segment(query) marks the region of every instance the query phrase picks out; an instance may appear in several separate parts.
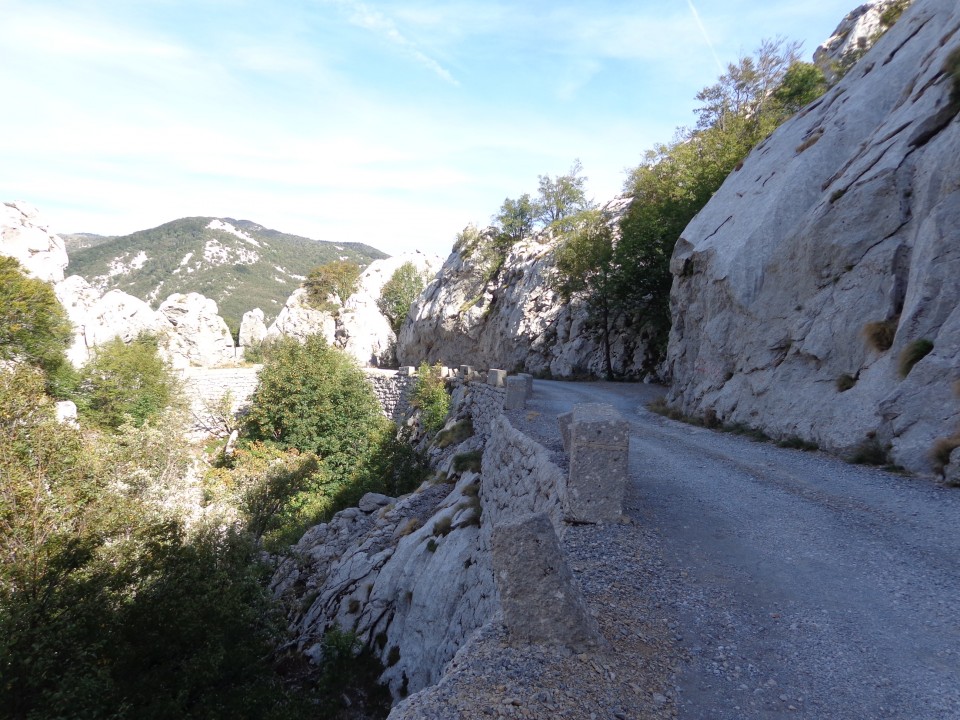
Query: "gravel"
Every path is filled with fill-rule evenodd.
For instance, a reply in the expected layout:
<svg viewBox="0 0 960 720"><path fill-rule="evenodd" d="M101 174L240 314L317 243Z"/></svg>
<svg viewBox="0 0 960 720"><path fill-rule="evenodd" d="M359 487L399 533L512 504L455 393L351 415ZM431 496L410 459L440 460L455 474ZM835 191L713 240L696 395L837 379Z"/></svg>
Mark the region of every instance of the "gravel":
<svg viewBox="0 0 960 720"><path fill-rule="evenodd" d="M612 649L594 656L570 655L557 648L512 647L500 629L489 626L459 654L441 685L412 698L403 717L434 718L789 718L956 720L960 713L960 493L930 481L849 465L824 454L785 449L671 421L644 410L644 404L663 392L657 386L535 381L535 393L525 410L510 413L511 423L549 448L558 464L565 464L555 418L578 402L607 402L616 406L632 424L630 480L623 524L567 526L561 541L575 576Z"/></svg>

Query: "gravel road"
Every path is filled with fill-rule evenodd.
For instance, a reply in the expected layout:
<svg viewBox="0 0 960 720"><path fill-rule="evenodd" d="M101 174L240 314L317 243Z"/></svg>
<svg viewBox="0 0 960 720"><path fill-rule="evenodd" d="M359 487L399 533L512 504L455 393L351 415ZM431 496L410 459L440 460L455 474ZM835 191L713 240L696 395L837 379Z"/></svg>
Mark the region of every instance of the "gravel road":
<svg viewBox="0 0 960 720"><path fill-rule="evenodd" d="M655 642L664 661L662 689L653 695L652 706L682 718L721 720L739 718L828 718L832 720L887 718L957 720L960 716L960 490L942 488L930 480L905 477L851 465L822 454L786 449L667 420L643 408L663 390L645 385L536 381L534 396L525 411L512 414L511 421L555 452L555 461L563 464L555 418L578 402L607 402L617 407L632 426L627 514L634 522L628 541L651 562L641 588L626 581L616 590L626 623L632 606L643 605L645 627L666 629ZM602 574L617 573L615 548L602 547L626 529L576 529L564 538L587 598L592 602L610 592L610 580Z"/></svg>

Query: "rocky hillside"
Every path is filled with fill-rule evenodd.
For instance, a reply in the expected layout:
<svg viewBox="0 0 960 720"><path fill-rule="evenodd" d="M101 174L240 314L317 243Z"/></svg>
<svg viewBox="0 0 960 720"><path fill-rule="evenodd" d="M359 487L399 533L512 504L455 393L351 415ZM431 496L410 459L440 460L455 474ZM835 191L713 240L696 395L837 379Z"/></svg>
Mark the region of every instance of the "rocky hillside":
<svg viewBox="0 0 960 720"><path fill-rule="evenodd" d="M556 264L555 255L561 239L547 229L509 247L500 267L482 248L493 240L494 228L481 232L466 231L436 277L414 305L398 339L398 358L401 364L416 364L423 360L457 366L465 359L480 368L498 368L560 378L605 375L604 354L597 323L582 303L566 303L552 287ZM637 380L652 370L646 335L642 327L628 327L621 323L612 334L612 366L617 374ZM630 200L619 198L605 205L604 214L615 229Z"/></svg>
<svg viewBox="0 0 960 720"><path fill-rule="evenodd" d="M838 85L779 129L750 155L683 233L671 261L673 325L667 358L674 383L669 401L683 412L761 427L776 437L797 436L846 455L887 453L892 461L918 473L935 469L930 450L938 440L955 435L960 425L960 405L954 384L960 373L960 241L960 122L960 8L954 0L917 0Z"/></svg>
<svg viewBox="0 0 960 720"><path fill-rule="evenodd" d="M170 294L196 292L216 300L223 317L231 328L238 329L243 313L255 307L262 309L268 322L278 314L288 296L294 291L312 268L335 259L349 259L365 267L373 260L387 257L385 253L360 243L335 243L313 240L268 229L250 221L225 218L196 217L176 220L155 228L108 239L85 235L72 235L67 243L70 260L70 272L81 276L102 293L117 288L155 306Z"/></svg>

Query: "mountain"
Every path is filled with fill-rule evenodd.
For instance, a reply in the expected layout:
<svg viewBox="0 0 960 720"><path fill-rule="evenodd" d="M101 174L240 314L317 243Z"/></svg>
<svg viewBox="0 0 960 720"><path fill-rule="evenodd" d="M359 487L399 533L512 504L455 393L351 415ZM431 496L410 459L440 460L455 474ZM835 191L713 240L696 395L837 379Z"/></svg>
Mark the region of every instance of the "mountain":
<svg viewBox="0 0 960 720"><path fill-rule="evenodd" d="M68 253L71 254L81 249L92 247L105 243L115 238L115 236L107 236L89 233L74 233L70 234L60 234Z"/></svg>
<svg viewBox="0 0 960 720"><path fill-rule="evenodd" d="M318 241L269 229L250 221L228 218L192 217L172 221L155 228L124 236L107 238L82 234L68 235L69 273L79 275L102 292L118 289L142 299L155 307L172 293L199 293L216 300L221 315L235 332L245 311L258 307L262 309L268 322L278 314L287 299L312 268L336 259L352 260L364 267L374 260L389 256L366 244Z"/></svg>

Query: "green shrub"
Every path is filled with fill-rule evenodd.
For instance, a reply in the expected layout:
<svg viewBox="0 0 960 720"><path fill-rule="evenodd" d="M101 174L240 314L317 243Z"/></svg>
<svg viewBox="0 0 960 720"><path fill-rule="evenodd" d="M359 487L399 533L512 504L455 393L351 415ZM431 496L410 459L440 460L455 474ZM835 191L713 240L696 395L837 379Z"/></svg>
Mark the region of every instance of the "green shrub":
<svg viewBox="0 0 960 720"><path fill-rule="evenodd" d="M71 341L71 325L50 284L27 276L16 259L6 256L0 256L0 360L21 360L41 368L49 375L63 366L66 361L65 352Z"/></svg>
<svg viewBox="0 0 960 720"><path fill-rule="evenodd" d="M436 433L442 428L449 412L450 404L450 396L447 391L445 382L441 375L441 366L439 362L432 367L426 363L421 364L411 397L411 405L420 410L423 425L428 433Z"/></svg>
<svg viewBox="0 0 960 720"><path fill-rule="evenodd" d="M101 427L117 429L129 419L137 428L172 404L182 402L180 382L170 365L160 356L157 337L147 333L141 333L129 345L117 338L95 348L93 356L79 373L79 384L74 398L80 414Z"/></svg>
<svg viewBox="0 0 960 720"><path fill-rule="evenodd" d="M380 310L388 320L395 335L399 335L400 329L413 303L425 287L427 278L425 273L421 273L412 262L405 262L396 270L382 288L377 304Z"/></svg>
<svg viewBox="0 0 960 720"><path fill-rule="evenodd" d="M434 441L436 446L442 449L462 442L475 434L471 418L467 418L454 424L449 428L443 430L438 433Z"/></svg>
<svg viewBox="0 0 960 720"><path fill-rule="evenodd" d="M933 342L928 339L923 338L911 342L901 352L898 361L898 369L900 376L905 378L916 364L933 350L934 346Z"/></svg>
<svg viewBox="0 0 960 720"><path fill-rule="evenodd" d="M310 271L302 286L307 290L307 303L318 310L333 311L340 307L356 290L361 270L360 266L353 262L342 260L336 260L317 267ZM329 301L331 296L335 296L335 301Z"/></svg>
<svg viewBox="0 0 960 720"><path fill-rule="evenodd" d="M900 18L903 13L910 5L913 0L897 0L881 13L880 18L881 23L888 28L894 25Z"/></svg>
<svg viewBox="0 0 960 720"><path fill-rule="evenodd" d="M889 449L885 447L874 437L868 437L854 448L850 458L850 463L877 466L884 466L889 464Z"/></svg>
<svg viewBox="0 0 960 720"><path fill-rule="evenodd" d="M880 352L884 352L892 347L899 322L899 318L895 317L887 320L867 322L864 326L862 332L869 345Z"/></svg>
<svg viewBox="0 0 960 720"><path fill-rule="evenodd" d="M450 516L442 516L434 522L433 529L433 536L440 537L448 535L452 528L452 520Z"/></svg>
<svg viewBox="0 0 960 720"><path fill-rule="evenodd" d="M807 441L797 436L790 436L780 440L776 443L778 447L792 449L796 449L809 452L819 450L819 446L815 443Z"/></svg>
<svg viewBox="0 0 960 720"><path fill-rule="evenodd" d="M476 450L456 455L453 459L453 471L460 473L469 471L477 473L481 472L482 458L482 450Z"/></svg>
<svg viewBox="0 0 960 720"><path fill-rule="evenodd" d="M358 455L363 455L373 444L376 433L385 423L380 407L371 387L353 359L341 351L329 346L321 334L309 336L303 344L292 338L284 338L273 344L265 358L246 419L246 429L250 438L319 455L325 462L338 461L349 462Z"/></svg>
<svg viewBox="0 0 960 720"><path fill-rule="evenodd" d="M839 376L836 381L836 388L838 392L844 392L852 388L856 385L857 380L854 376L845 373Z"/></svg>

